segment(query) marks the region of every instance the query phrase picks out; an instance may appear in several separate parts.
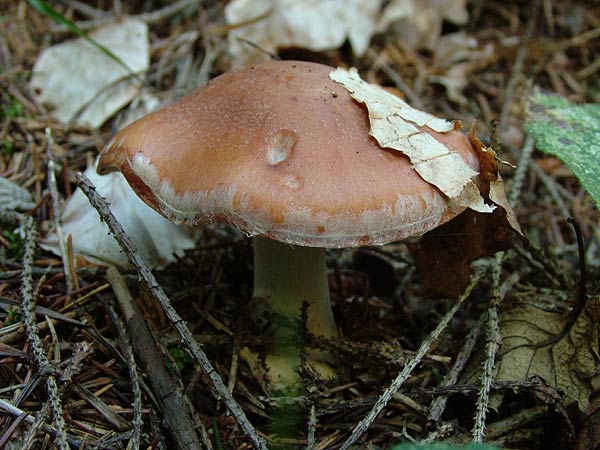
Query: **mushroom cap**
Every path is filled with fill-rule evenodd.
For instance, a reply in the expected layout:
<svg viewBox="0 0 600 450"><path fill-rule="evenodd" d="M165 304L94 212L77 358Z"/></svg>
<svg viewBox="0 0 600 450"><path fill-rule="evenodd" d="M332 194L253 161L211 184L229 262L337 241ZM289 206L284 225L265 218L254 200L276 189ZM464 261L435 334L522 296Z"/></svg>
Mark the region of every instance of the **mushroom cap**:
<svg viewBox="0 0 600 450"><path fill-rule="evenodd" d="M333 68L315 63L291 61L272 61L227 72L170 105L146 116L124 128L107 144L100 157L98 173L120 170L140 197L156 210L177 223L198 224L219 221L229 222L250 235L261 235L295 245L336 248L386 243L425 233L460 213L437 188L423 180L415 171L407 157L395 150L381 148L369 134L369 120L366 108L354 100L346 89L328 78ZM423 129L461 156L475 170L479 170L475 152L466 136L458 131L439 133L423 126Z"/></svg>

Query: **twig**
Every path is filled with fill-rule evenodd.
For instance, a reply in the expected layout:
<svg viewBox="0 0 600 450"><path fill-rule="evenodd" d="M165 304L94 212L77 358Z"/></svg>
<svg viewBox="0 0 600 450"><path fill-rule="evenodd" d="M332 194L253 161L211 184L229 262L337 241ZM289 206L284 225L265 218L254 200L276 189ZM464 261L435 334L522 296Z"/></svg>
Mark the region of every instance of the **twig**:
<svg viewBox="0 0 600 450"><path fill-rule="evenodd" d="M42 342L37 333L37 326L35 318L35 313L32 269L37 237L36 223L33 218L28 216L23 220L26 235L21 292L21 309L28 340L32 348L33 355L41 375L46 377L46 386L56 428L56 439L58 446L61 450L67 450L69 446L67 441L61 400L59 394L55 376L55 369L48 359L44 351Z"/></svg>
<svg viewBox="0 0 600 450"><path fill-rule="evenodd" d="M93 348L86 342L76 344L73 356L69 362L69 365L65 368L60 377L61 385L59 389L60 396L69 384L74 376L82 370L82 363L85 358L93 352ZM45 423L50 411L49 403L45 403L40 411L36 415L35 420L25 435L23 441L22 450L28 450L34 447L36 434L45 426ZM73 448L73 439L67 438L70 444ZM80 448L79 443L76 448Z"/></svg>
<svg viewBox="0 0 600 450"><path fill-rule="evenodd" d="M495 256L490 268L492 273L492 296L487 314L487 336L485 350L485 357L482 367L482 372L480 378L480 386L476 405L475 420L472 432L474 442L479 443L483 442L485 435L486 418L489 404L489 397L492 383L494 380L493 372L501 337L499 332L498 317L498 306L501 300L500 289L500 276L504 252L498 252Z"/></svg>
<svg viewBox="0 0 600 450"><path fill-rule="evenodd" d="M484 360L480 380L480 388L476 405L475 420L472 432L474 442L483 442L485 435L485 422L488 408L491 385L494 380L493 372L497 353L500 346L501 337L498 322L498 307L503 297L501 292L500 275L504 256L504 252L497 252L489 268L492 274L492 296L488 312L487 335ZM534 147L534 141L529 135L523 145L511 187L507 197L512 208L516 207L525 177L525 173L531 161L531 157ZM521 65L523 56L517 62ZM520 66L515 69L520 70Z"/></svg>
<svg viewBox="0 0 600 450"><path fill-rule="evenodd" d="M306 450L314 450L315 448L316 442L315 438L317 421L316 409L313 403L310 407L309 414Z"/></svg>
<svg viewBox="0 0 600 450"><path fill-rule="evenodd" d="M141 429L143 425L141 392L139 379L134 355L124 325L110 303L106 308L113 323L117 331L121 348L127 361L130 380L132 385L133 401L133 407L132 432L131 439L128 445L128 450L138 450L140 445L141 437ZM110 272L117 270L112 267L107 270L107 276L110 280Z"/></svg>
<svg viewBox="0 0 600 450"><path fill-rule="evenodd" d="M375 51L370 46L367 50L366 55L370 57L374 63L376 63L384 73L387 76L392 80L398 89L404 93L412 106L418 109L423 109L423 104L419 96L413 92L413 91L397 72Z"/></svg>
<svg viewBox="0 0 600 450"><path fill-rule="evenodd" d="M447 386L454 385L467 362L474 348L480 333L483 324L482 321L478 321L468 334L466 338L463 346L457 356L455 362L445 378L441 386ZM448 398L447 396L439 396L434 399L431 404L429 410L428 420L436 422L439 421L445 409Z"/></svg>
<svg viewBox="0 0 600 450"><path fill-rule="evenodd" d="M511 78L510 79L505 90L500 117L500 128L501 132L505 132L509 124L508 118L509 116L511 103L512 103L517 82L522 74L523 64L525 59L527 47L525 42L519 48L517 52L513 66ZM528 31L526 34L530 34Z"/></svg>
<svg viewBox="0 0 600 450"><path fill-rule="evenodd" d="M568 418L564 408L562 396L553 388L537 381L527 381L496 381L492 383L491 387L493 391L500 391L525 392L534 394L538 394L542 401L547 404L552 405L554 409L563 415L563 417ZM352 410L361 409L374 405L377 401L377 397L363 397L353 400L345 400L341 402L338 400L321 400L318 402L319 408L316 413L319 417L334 414L345 413ZM476 393L481 387L477 384L463 384L459 385L440 386L430 387L415 387L407 388L402 391L412 396L447 396L455 394L464 394L464 395ZM297 406L304 406L308 407L310 404L310 399L304 399L304 401L299 401Z"/></svg>
<svg viewBox="0 0 600 450"><path fill-rule="evenodd" d="M149 13L144 13L133 17L150 24L156 23L180 12L186 8L195 4L200 5L201 0L180 0L172 4L169 4L163 8ZM85 31L97 28L108 23L115 22L118 18L120 14L117 10L115 13L107 13L104 15L95 19L85 21L81 21L76 24L78 28ZM66 26L62 25L56 25L51 28L52 32L62 33L71 31Z"/></svg>
<svg viewBox="0 0 600 450"><path fill-rule="evenodd" d="M236 385L238 368L239 360L238 356L240 347L239 342L239 336L236 334L234 337L234 342L233 346L234 346L232 354L229 372L229 377L227 387L229 391L233 394Z"/></svg>
<svg viewBox="0 0 600 450"><path fill-rule="evenodd" d="M35 417L20 409L4 399L0 399L0 409L3 413L11 415L16 417L25 416L24 421L30 424L35 423L36 419ZM73 449L80 449L81 442L77 439L67 435L67 441ZM42 428L44 432L56 437L58 433L57 429L47 424L43 424Z"/></svg>
<svg viewBox="0 0 600 450"><path fill-rule="evenodd" d="M156 398L161 399L155 403L162 414L175 443L176 448L183 450L190 448L202 448L195 431L195 424L182 393L182 389L173 380L166 368L159 350L154 343L154 339L143 318L142 314L133 300L123 279L116 268L110 267L107 271L107 278L110 282L124 317L126 325L132 340L132 344L139 359Z"/></svg>
<svg viewBox="0 0 600 450"><path fill-rule="evenodd" d="M56 166L54 158L53 149L54 144L50 128L45 128L46 142L46 149L48 177L48 185L52 200L52 209L54 221L63 265L65 278L67 289L69 295L74 289L75 284L73 280L73 266L70 259L63 231L60 213L60 199L57 187L56 174Z"/></svg>
<svg viewBox="0 0 600 450"><path fill-rule="evenodd" d="M232 395L200 346L194 339L192 334L186 324L173 307L164 291L157 281L152 273L137 253L131 240L113 215L104 199L96 193L95 189L89 180L79 172L76 177L79 186L87 197L92 205L98 212L103 221L105 221L132 265L146 285L148 289L160 304L165 314L171 322L173 327L178 331L183 343L197 362L204 373L209 379L218 396L222 398L233 417L257 449L266 449L266 444L259 436L241 408Z"/></svg>
<svg viewBox="0 0 600 450"><path fill-rule="evenodd" d="M151 24L159 22L176 14L193 5L201 6L202 0L180 0L174 3L168 4L163 8L149 13L145 13L141 14L137 17L142 20L148 24Z"/></svg>
<svg viewBox="0 0 600 450"><path fill-rule="evenodd" d="M454 305L442 319L438 325L421 345L413 359L410 360L396 378L378 399L371 411L363 418L359 424L355 427L350 436L341 447L341 450L348 450L356 441L370 426L392 397L394 393L398 391L414 369L421 361L425 355L436 341L447 326L465 300L469 295L479 280L479 275L474 275L469 284Z"/></svg>
<svg viewBox="0 0 600 450"><path fill-rule="evenodd" d="M130 423L116 413L96 395L88 389L83 386L79 383L71 383L70 390L77 394L80 398L92 407L109 423L121 433L130 428Z"/></svg>
<svg viewBox="0 0 600 450"><path fill-rule="evenodd" d="M520 157L515 171L513 175L511 187L507 198L511 207L515 207L517 203L519 195L520 194L527 170L531 162L531 156L536 143L530 135L527 135L520 153Z"/></svg>
<svg viewBox="0 0 600 450"><path fill-rule="evenodd" d="M550 194L552 198L558 207L561 213L565 217L569 217L570 213L568 208L565 203L557 187L557 183L555 179L546 174L542 168L537 164L532 164L531 167L536 176L539 178Z"/></svg>
<svg viewBox="0 0 600 450"><path fill-rule="evenodd" d="M8 428L6 428L4 434L0 438L0 449L5 448L13 434L18 429L25 418L26 418L27 414L25 412L24 414L18 415L16 419L12 422Z"/></svg>

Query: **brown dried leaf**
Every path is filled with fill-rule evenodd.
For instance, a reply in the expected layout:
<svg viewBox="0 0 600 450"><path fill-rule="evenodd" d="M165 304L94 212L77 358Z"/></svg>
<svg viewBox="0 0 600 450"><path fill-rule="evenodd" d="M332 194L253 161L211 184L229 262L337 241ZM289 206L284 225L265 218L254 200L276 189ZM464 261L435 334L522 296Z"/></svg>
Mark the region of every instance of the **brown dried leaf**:
<svg viewBox="0 0 600 450"><path fill-rule="evenodd" d="M424 296L437 297L457 297L468 284L471 274L471 262L479 258L488 256L511 247L513 242L513 230L522 234L514 212L510 206L505 194L503 182L498 172L498 159L493 149L487 147L476 137L473 126L469 133L469 138L478 155L479 165L478 188L486 200L500 206L490 214L482 214L472 210L467 210L451 221L423 235L418 243L410 244L409 248L415 260L419 274L421 291Z"/></svg>
<svg viewBox="0 0 600 450"><path fill-rule="evenodd" d="M492 202L501 207L506 217L506 220L512 229L521 235L523 234L517 221L514 211L510 205L506 196L503 182L498 170L498 163L500 162L494 150L490 147L486 147L478 138L475 133L474 123L469 132L469 139L472 145L477 151L479 162L480 175L479 176L480 191L489 197Z"/></svg>
<svg viewBox="0 0 600 450"><path fill-rule="evenodd" d="M471 262L476 259L494 254L498 251L512 247L513 233L507 225L503 209L497 208L492 214L482 214L471 210L467 210L452 220L433 230L423 235L418 242L407 245L416 263L419 276L420 294L426 297L457 297L467 285L471 276Z"/></svg>
<svg viewBox="0 0 600 450"><path fill-rule="evenodd" d="M569 314L543 307L533 299L525 298L519 301L506 303L499 313L500 332L503 338L497 363L496 381L517 381L540 378L547 384L564 393L568 400L577 402L580 409L585 411L592 389L591 379L597 374L599 360L597 323L600 297L587 298L587 304L571 328L556 343L553 338L560 335L570 319Z"/></svg>

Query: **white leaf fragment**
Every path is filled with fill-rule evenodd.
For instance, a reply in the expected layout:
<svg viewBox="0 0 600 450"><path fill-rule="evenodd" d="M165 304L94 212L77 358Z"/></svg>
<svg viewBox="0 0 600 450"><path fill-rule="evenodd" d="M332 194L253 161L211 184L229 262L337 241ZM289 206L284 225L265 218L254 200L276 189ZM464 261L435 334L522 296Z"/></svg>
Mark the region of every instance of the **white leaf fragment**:
<svg viewBox="0 0 600 450"><path fill-rule="evenodd" d="M110 117L134 98L143 82L143 77L149 66L149 51L148 28L145 22L130 18L126 18L105 26L89 33L89 38L107 48L123 62L137 77L133 76L126 68L83 38L68 41L48 48L40 54L34 66L31 86L37 101L53 108L52 113L60 122L67 123L72 121L95 128L99 127Z"/></svg>
<svg viewBox="0 0 600 450"><path fill-rule="evenodd" d="M90 167L84 172L95 186L98 193L104 197L110 205L110 209L133 241L141 257L151 267L164 267L175 260L175 255L181 256L185 249L193 248L195 244L195 232L190 228L177 226L146 205L133 191L121 173L116 172L101 176L96 173L95 167ZM103 222L84 194L78 188L67 201L61 216L63 224L63 234L72 236L73 248L74 252L95 263L115 265L122 268L130 268L129 263L113 236L109 232L108 226ZM60 256L58 237L55 231L52 231L42 240L41 247Z"/></svg>
<svg viewBox="0 0 600 450"><path fill-rule="evenodd" d="M480 212L491 212L495 208L486 204L472 178L479 174L465 162L460 155L451 151L443 144L427 133L417 128L425 126L442 133L454 130L454 124L425 112L415 109L399 98L379 87L363 81L354 67L349 70L338 68L330 73L330 78L348 90L356 101L365 104L368 110L371 128L370 133L377 141L381 147L398 150L407 156L421 177L438 188L458 207L467 207Z"/></svg>
<svg viewBox="0 0 600 450"><path fill-rule="evenodd" d="M466 24L469 18L465 0L299 0L231 0L225 7L225 18L231 29L228 34L230 51L241 65L269 60L268 52L273 53L279 49L294 47L318 51L338 48L348 40L355 55L362 56L366 51L374 34L383 33L392 28L394 34L399 36L414 49L424 48L434 50L441 35L444 20L460 26Z"/></svg>
<svg viewBox="0 0 600 450"><path fill-rule="evenodd" d="M225 17L228 24L235 26L229 33L229 49L238 59L243 64L269 59L268 52L274 53L281 48L297 47L317 51L338 48L348 39L355 54L359 56L365 52L369 45L371 37L375 30L381 6L381 0L371 0L366 2L361 0L233 0L225 6ZM249 41L260 48L255 48L244 41Z"/></svg>
<svg viewBox="0 0 600 450"><path fill-rule="evenodd" d="M17 184L0 175L0 212L21 211L25 211L33 208L35 204L31 195L28 191Z"/></svg>
<svg viewBox="0 0 600 450"><path fill-rule="evenodd" d="M394 34L398 34L411 48L435 50L442 33L443 22L447 21L456 25L463 25L467 23L469 17L466 5L466 0L390 0L382 11L377 28L380 33L392 28Z"/></svg>

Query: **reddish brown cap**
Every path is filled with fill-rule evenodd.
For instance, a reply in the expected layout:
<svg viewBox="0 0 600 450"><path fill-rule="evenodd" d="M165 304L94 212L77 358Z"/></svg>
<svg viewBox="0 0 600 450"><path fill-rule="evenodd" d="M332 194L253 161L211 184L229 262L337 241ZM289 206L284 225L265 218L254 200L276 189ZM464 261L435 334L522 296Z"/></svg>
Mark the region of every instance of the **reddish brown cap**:
<svg viewBox="0 0 600 450"><path fill-rule="evenodd" d="M306 62L274 61L227 72L171 105L139 120L121 130L107 145L101 155L98 172L121 170L132 186L147 203L173 221L194 224L222 221L231 223L250 235L261 235L292 244L320 247L340 247L381 244L424 233L462 212L451 209L445 196L435 187L424 181L413 169L409 160L398 151L381 148L370 135L367 109L353 100L347 90L329 78L332 67ZM425 127L428 132L452 150L458 152L474 170L478 170L477 159L468 139L458 131L438 133Z"/></svg>

